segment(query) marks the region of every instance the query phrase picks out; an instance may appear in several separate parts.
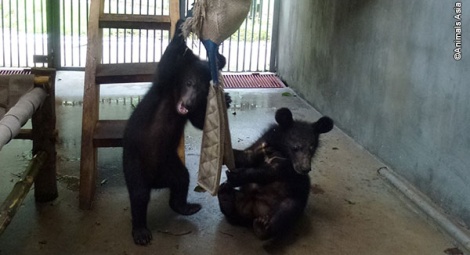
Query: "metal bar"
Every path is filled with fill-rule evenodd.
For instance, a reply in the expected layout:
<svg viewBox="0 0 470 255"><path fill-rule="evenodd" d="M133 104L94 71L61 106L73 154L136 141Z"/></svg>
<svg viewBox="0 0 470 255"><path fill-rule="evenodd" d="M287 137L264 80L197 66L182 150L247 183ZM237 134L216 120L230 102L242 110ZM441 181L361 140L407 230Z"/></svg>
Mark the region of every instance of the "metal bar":
<svg viewBox="0 0 470 255"><path fill-rule="evenodd" d="M148 62L149 54L149 46L148 48L149 40L149 30L146 30L146 62ZM149 0L147 0L147 15L150 15L150 4Z"/></svg>
<svg viewBox="0 0 470 255"><path fill-rule="evenodd" d="M256 6L257 0L254 0L253 2L252 11L252 15L253 15L252 19L251 36L251 46L253 46L254 37L254 33L255 25L254 27L256 16ZM249 64L249 69L251 70L252 65L253 47L250 47Z"/></svg>
<svg viewBox="0 0 470 255"><path fill-rule="evenodd" d="M26 11L27 13L26 6L26 0L24 0L24 13L25 25L24 23L25 29L25 46L26 66L29 66L28 55L29 57L28 50L28 31L27 27L28 21L27 23L27 18Z"/></svg>
<svg viewBox="0 0 470 255"><path fill-rule="evenodd" d="M131 36L130 40L131 38L130 53L130 62L133 62L133 58L134 54L133 55L134 35L134 29L131 29ZM131 14L134 14L134 0L131 0Z"/></svg>
<svg viewBox="0 0 470 255"><path fill-rule="evenodd" d="M465 250L470 251L470 238L464 229L453 222L445 212L424 195L405 179L386 167L382 167L377 170L379 175L380 175L384 178L400 192L410 201L423 213L435 223L442 230L443 230L461 245Z"/></svg>
<svg viewBox="0 0 470 255"><path fill-rule="evenodd" d="M228 53L227 62L225 69L228 71L230 71L230 64L231 56L232 40L232 36L230 36L229 39Z"/></svg>
<svg viewBox="0 0 470 255"><path fill-rule="evenodd" d="M156 38L157 30L153 30L153 62L156 62Z"/></svg>
<svg viewBox="0 0 470 255"><path fill-rule="evenodd" d="M124 48L123 46L124 50L123 57L123 62L126 63L126 46L127 38L126 33L127 35L126 31L127 32L125 28L124 30ZM127 14L127 1L125 0L124 3L124 14Z"/></svg>
<svg viewBox="0 0 470 255"><path fill-rule="evenodd" d="M83 5L79 4L83 2L78 2L78 57L78 65L81 66L81 32L81 17L82 19L81 10L81 6Z"/></svg>
<svg viewBox="0 0 470 255"><path fill-rule="evenodd" d="M13 42L12 37L12 15L9 15L9 27L10 25L9 33L10 37L9 35L10 51L9 50L10 54L10 65L11 67L13 62L12 55L13 55L12 52L12 40ZM9 2L9 13L12 13L11 2L11 0Z"/></svg>
<svg viewBox="0 0 470 255"><path fill-rule="evenodd" d="M119 29L116 29L116 59L115 63L118 63L119 61ZM119 14L119 1L116 5L116 13Z"/></svg>
<svg viewBox="0 0 470 255"><path fill-rule="evenodd" d="M85 26L86 31L85 35L89 34L88 33L88 21L90 4L89 0L87 0L86 3L86 9L85 7L86 15L86 28ZM83 54L86 54L86 50L85 53Z"/></svg>
<svg viewBox="0 0 470 255"><path fill-rule="evenodd" d="M63 51L65 54L66 50L66 41L65 20L65 0L63 0L61 1L62 5L62 31ZM67 59L64 53L63 60L62 58L64 67L65 66L67 62ZM62 66L62 63L61 64Z"/></svg>
<svg viewBox="0 0 470 255"><path fill-rule="evenodd" d="M156 38L157 30L153 30L153 38L152 36L153 40L153 62L156 62ZM154 0L153 3L153 15L157 15L157 0Z"/></svg>
<svg viewBox="0 0 470 255"><path fill-rule="evenodd" d="M42 55L46 55L47 49L47 43L45 42L45 38L44 34L46 33L44 28L45 28L44 20L46 20L45 17L45 15L46 11L44 11L45 7L44 8L45 1L42 1L41 4L41 39L42 51Z"/></svg>
<svg viewBox="0 0 470 255"><path fill-rule="evenodd" d="M111 32L111 28L108 28L108 45L109 43L108 52L108 63L111 63L111 37L112 33ZM109 1L108 8L108 13L111 13L111 4Z"/></svg>
<svg viewBox="0 0 470 255"><path fill-rule="evenodd" d="M46 0L46 10L47 8L46 14L47 20L46 24L47 28L47 34L49 35L47 38L47 46L49 58L48 67L51 68L61 68L61 50L60 35L61 37L60 30L60 6L56 0Z"/></svg>
<svg viewBox="0 0 470 255"><path fill-rule="evenodd" d="M17 32L16 36L17 46L18 55L17 53L18 61L17 63L19 67L20 64L20 58L19 49L20 47L19 40L20 42L19 37L19 26L18 22L19 20L19 10L18 12L19 8L18 1L16 1L16 19L17 23L16 26Z"/></svg>
<svg viewBox="0 0 470 255"><path fill-rule="evenodd" d="M160 57L161 58L163 51L163 38L164 40L163 33L164 33L163 30L160 30ZM165 14L164 13L164 0L161 0L161 15Z"/></svg>
<svg viewBox="0 0 470 255"><path fill-rule="evenodd" d="M119 51L119 29L115 29L116 37L115 36L116 44L115 42L116 48L116 57L114 63L118 63L119 57L119 53L118 55Z"/></svg>
<svg viewBox="0 0 470 255"><path fill-rule="evenodd" d="M246 19L245 22L245 26L244 39L243 56L243 60L242 71L246 70L245 69L246 50L247 35L248 23L248 19ZM252 7L253 6L249 7L252 8Z"/></svg>
<svg viewBox="0 0 470 255"><path fill-rule="evenodd" d="M262 26L263 6L263 0L260 0L259 13L259 22L260 22L259 26L258 35L258 42L257 59L256 67L257 71L261 70L259 69L260 57L261 45L261 41L262 29L261 31Z"/></svg>
<svg viewBox="0 0 470 255"><path fill-rule="evenodd" d="M71 59L71 66L74 66L74 60L73 56L74 50L74 32L73 26L74 28L73 21L73 1L70 1L70 16L71 14L70 21L70 35L71 41L70 45ZM64 12L64 21L66 17ZM64 57L66 52L66 50L64 53Z"/></svg>
<svg viewBox="0 0 470 255"><path fill-rule="evenodd" d="M139 39L138 56L138 62L141 62L141 38L142 34L141 29L137 30L139 31ZM143 1L139 0L139 7L140 5L139 11L139 15L143 14L142 13L142 2Z"/></svg>
<svg viewBox="0 0 470 255"><path fill-rule="evenodd" d="M179 5L180 9L179 12L181 18L187 17L186 16L186 12L185 8L186 2L185 0L179 0Z"/></svg>
<svg viewBox="0 0 470 255"><path fill-rule="evenodd" d="M236 53L237 51L236 56L236 71L239 71L239 58L240 46L239 48L240 44L240 28L237 33L237 48ZM245 20L245 24L247 22L246 18Z"/></svg>
<svg viewBox="0 0 470 255"><path fill-rule="evenodd" d="M277 70L277 55L276 53L278 49L279 33L279 25L280 5L280 1L278 0L274 0L273 21L272 29L271 46L271 51L270 60L269 71L274 72Z"/></svg>
<svg viewBox="0 0 470 255"><path fill-rule="evenodd" d="M268 45L269 33L269 29L271 9L271 0L268 0L268 8L267 6L268 12L267 16L266 31L265 49L265 61L264 65L263 70L268 70L268 50Z"/></svg>
<svg viewBox="0 0 470 255"><path fill-rule="evenodd" d="M33 1L33 8L32 6L33 10L33 36L35 37L36 35L36 1ZM33 54L37 53L36 52L36 39L37 38L33 38ZM36 63L34 63L34 66L36 66Z"/></svg>
<svg viewBox="0 0 470 255"><path fill-rule="evenodd" d="M5 27L4 22L5 24L4 17L5 17L4 12L4 6L2 6L1 11L1 19L2 25L1 23L2 31L2 52L4 52L4 54L2 54L2 65L5 66L6 66L5 60L6 62L5 55L6 51L5 50Z"/></svg>

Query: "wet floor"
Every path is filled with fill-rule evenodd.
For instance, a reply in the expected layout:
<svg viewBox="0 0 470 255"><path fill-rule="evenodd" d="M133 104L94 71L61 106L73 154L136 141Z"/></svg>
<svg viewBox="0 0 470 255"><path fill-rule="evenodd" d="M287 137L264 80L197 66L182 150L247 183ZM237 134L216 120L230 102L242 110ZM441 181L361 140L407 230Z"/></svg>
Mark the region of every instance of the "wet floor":
<svg viewBox="0 0 470 255"><path fill-rule="evenodd" d="M318 254L322 255L367 254L444 254L456 246L454 242L439 231L422 216L415 207L406 201L377 174L377 169L385 166L337 128L321 137L321 146L313 163L311 196L305 212L291 233L287 234L285 239L276 243L259 241L248 229L232 226L226 222L218 207L217 199L205 193L193 192L196 182L201 132L188 126L185 133L186 164L191 174L190 201L201 203L204 209L192 216L179 216L168 208L168 192L164 190L152 193L148 216L148 222L154 238L150 246L144 247L134 246L131 235L131 222L128 198L121 167L121 148L99 149L99 181L93 210L85 211L78 209L78 190L83 76L83 72L59 72L57 80L57 127L59 131L58 152L58 174L59 198L48 204L35 204L32 191L8 228L0 238L0 254L215 254ZM289 107L293 112L295 118L311 121L318 119L321 115L289 89L229 89L233 101L229 116L233 147L241 149L253 142L274 119L274 112L281 107ZM126 119L149 85L102 85L101 119ZM31 142L14 140L0 152L0 201L4 199L27 164L30 157Z"/></svg>

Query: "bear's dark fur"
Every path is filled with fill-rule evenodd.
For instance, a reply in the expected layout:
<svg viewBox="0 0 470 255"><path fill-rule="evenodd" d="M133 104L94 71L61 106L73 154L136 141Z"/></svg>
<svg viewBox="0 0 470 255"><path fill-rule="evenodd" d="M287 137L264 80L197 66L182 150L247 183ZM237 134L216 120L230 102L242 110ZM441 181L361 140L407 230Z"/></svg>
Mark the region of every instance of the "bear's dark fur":
<svg viewBox="0 0 470 255"><path fill-rule="evenodd" d="M211 77L208 63L199 59L187 46L180 29L182 21L178 21L174 38L165 51L158 66L153 84L147 93L129 118L123 139L123 169L130 200L132 219L132 234L136 244L147 245L153 237L147 226L147 208L150 197L151 189L170 188L169 206L176 212L183 215L190 215L198 212L202 207L198 204L187 203L189 180L189 173L177 154L178 145L188 119L199 129L203 129L209 86ZM225 61L224 57L219 55L219 67L223 68Z"/></svg>
<svg viewBox="0 0 470 255"><path fill-rule="evenodd" d="M236 170L227 172L227 181L220 186L218 193L219 203L221 210L231 224L252 226L256 236L263 240L271 238L279 237L287 231L302 214L306 205L310 191L310 179L308 174L311 169L311 161L318 146L319 135L330 131L333 127L333 121L328 117L322 117L317 122L311 123L293 120L291 111L286 108L281 108L276 113L275 118L278 124L272 125L253 145L242 151L234 150Z"/></svg>

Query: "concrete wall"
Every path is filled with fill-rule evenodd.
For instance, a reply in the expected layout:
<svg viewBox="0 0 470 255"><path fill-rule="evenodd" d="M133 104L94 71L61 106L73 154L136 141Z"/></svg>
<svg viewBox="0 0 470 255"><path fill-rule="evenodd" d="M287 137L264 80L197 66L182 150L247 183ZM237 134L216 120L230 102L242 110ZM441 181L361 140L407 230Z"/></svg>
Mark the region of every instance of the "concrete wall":
<svg viewBox="0 0 470 255"><path fill-rule="evenodd" d="M397 0L298 0L294 1L280 0L279 50L277 56L278 74L298 93L323 113L331 116L339 127L349 134L358 142L411 182L446 210L458 217L470 227L470 1L463 8L463 58L459 62L453 59L455 31L454 26L454 1L430 0L401 1Z"/></svg>

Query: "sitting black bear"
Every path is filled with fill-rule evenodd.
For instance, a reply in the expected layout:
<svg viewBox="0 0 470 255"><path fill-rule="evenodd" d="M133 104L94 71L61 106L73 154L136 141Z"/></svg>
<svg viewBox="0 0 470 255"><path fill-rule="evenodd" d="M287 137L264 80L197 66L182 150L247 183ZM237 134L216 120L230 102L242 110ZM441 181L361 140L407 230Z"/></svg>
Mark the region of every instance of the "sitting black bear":
<svg viewBox="0 0 470 255"><path fill-rule="evenodd" d="M187 203L189 180L188 170L177 155L177 148L184 130L185 125L189 119L192 124L199 129L203 129L208 94L211 77L208 62L201 60L187 47L180 28L182 21L178 21L174 37L166 49L160 61L152 86L133 112L128 121L123 138L123 168L130 199L132 219L132 235L136 244L147 245L153 237L147 226L147 209L152 189L170 188L169 206L176 212L183 215L190 215L198 212L201 208L200 204ZM225 58L219 54L218 59L220 69L225 66ZM226 95L229 104L231 99Z"/></svg>
<svg viewBox="0 0 470 255"><path fill-rule="evenodd" d="M253 145L242 151L234 150L235 162L237 168L233 171L227 171L227 181L220 186L218 193L219 204L222 212L231 224L239 225L252 226L255 233L261 240L279 237L289 229L301 215L305 209L310 191L310 179L308 174L311 169L311 161L318 146L319 135L330 131L333 127L333 121L328 117L322 117L317 122L311 123L293 120L291 111L285 107L277 111L275 118L278 124L273 124Z"/></svg>

